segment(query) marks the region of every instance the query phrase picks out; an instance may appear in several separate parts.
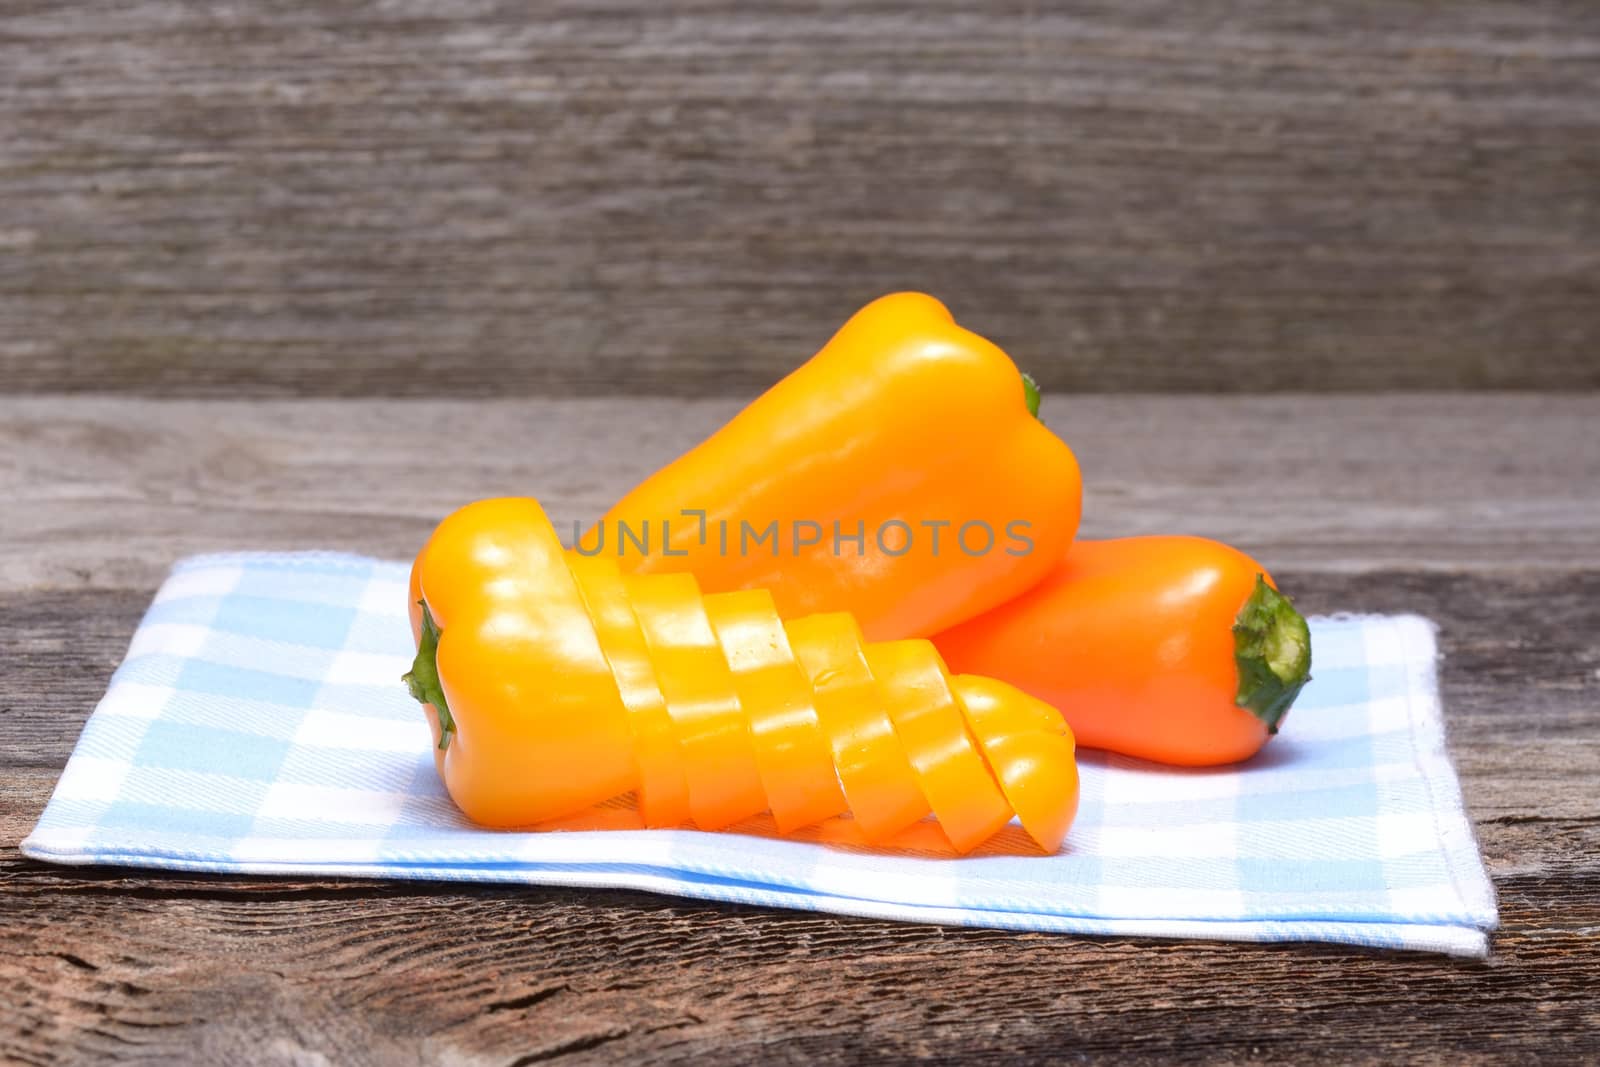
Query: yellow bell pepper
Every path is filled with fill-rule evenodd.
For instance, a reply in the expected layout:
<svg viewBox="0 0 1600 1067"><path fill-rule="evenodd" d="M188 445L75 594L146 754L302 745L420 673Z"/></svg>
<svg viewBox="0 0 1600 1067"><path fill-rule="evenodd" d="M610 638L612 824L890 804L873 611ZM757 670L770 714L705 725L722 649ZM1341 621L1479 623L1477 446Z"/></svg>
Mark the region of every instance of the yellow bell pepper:
<svg viewBox="0 0 1600 1067"><path fill-rule="evenodd" d="M1024 829L1046 852L1058 849L1077 807L1073 736L1051 707L1001 682L950 674L925 639L869 644L850 615L833 612L783 623L769 594L755 590L703 596L690 575L624 576L613 560L565 552L540 506L532 499L498 499L468 505L443 521L417 557L411 576L412 623L419 653L406 681L430 718L439 772L453 800L470 819L489 826L523 826L561 817L635 791L646 825L721 829L769 809L781 833L851 811L867 842L882 843L933 813L956 850L969 851L1018 814Z"/></svg>
<svg viewBox="0 0 1600 1067"><path fill-rule="evenodd" d="M1079 523L1081 476L1072 451L1037 419L1038 391L999 347L957 324L942 303L919 292L885 295L857 312L820 351L706 440L627 493L579 542L581 551L614 558L631 574L692 572L707 592L767 588L784 618L826 611L851 611L870 640L931 635L1009 600L1043 579L1070 545Z"/></svg>

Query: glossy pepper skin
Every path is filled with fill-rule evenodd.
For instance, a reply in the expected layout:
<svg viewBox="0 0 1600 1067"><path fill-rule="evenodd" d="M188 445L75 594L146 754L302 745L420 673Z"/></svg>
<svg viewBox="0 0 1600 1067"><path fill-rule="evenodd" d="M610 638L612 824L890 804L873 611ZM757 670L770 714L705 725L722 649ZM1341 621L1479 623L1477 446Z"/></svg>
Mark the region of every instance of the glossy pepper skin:
<svg viewBox="0 0 1600 1067"><path fill-rule="evenodd" d="M953 669L977 672L1005 680L1057 707L1070 725L1079 744L1169 764L1207 767L1252 757L1271 736L1309 676L1311 651L1308 626L1255 560L1225 544L1196 537L1154 536L1076 542L1042 583L1022 595L932 639Z"/></svg>
<svg viewBox="0 0 1600 1067"><path fill-rule="evenodd" d="M636 790L646 825L721 829L769 809L783 833L850 811L868 843L885 842L933 814L956 851L971 850L1018 815L1025 831L1047 852L1058 849L1077 808L1077 777L1072 736L1055 710L1001 682L952 676L926 640L868 643L849 614L830 613L784 622L762 590L703 595L691 575L623 576L613 560L565 552L536 500L498 498L469 505L444 520L417 557L411 576L412 623L419 653L406 682L426 709L435 739L435 763L452 798L471 820L494 827L546 822Z"/></svg>
<svg viewBox="0 0 1600 1067"><path fill-rule="evenodd" d="M1071 450L1036 418L1037 392L998 346L956 324L947 308L930 296L907 292L881 297L855 314L819 352L706 440L626 494L580 542L585 550L616 558L626 572L645 574L685 571L694 574L707 592L767 588L785 618L826 611L851 611L870 640L931 635L1013 597L1041 579L1074 538L1081 509L1080 471ZM776 543L743 540L746 525L754 538L776 524ZM635 543L640 529L651 535L646 553Z"/></svg>

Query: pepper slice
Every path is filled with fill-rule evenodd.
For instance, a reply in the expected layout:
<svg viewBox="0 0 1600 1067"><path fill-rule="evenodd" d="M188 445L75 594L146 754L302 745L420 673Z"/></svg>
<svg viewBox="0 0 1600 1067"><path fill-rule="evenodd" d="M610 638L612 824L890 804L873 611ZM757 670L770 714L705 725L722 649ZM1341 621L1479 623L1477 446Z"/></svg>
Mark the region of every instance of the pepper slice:
<svg viewBox="0 0 1600 1067"><path fill-rule="evenodd" d="M720 829L767 809L748 725L725 657L707 617L697 583L690 574L664 575L648 582L629 579L628 589L682 753L693 821L704 830Z"/></svg>
<svg viewBox="0 0 1600 1067"><path fill-rule="evenodd" d="M870 645L865 654L896 733L918 777L923 792L947 837L957 850L966 853L1009 822L1013 812L969 734L949 686L949 677L934 650L926 641L897 641Z"/></svg>
<svg viewBox="0 0 1600 1067"><path fill-rule="evenodd" d="M863 652L861 632L853 617L843 613L826 613L784 624L797 660L811 678L818 716L831 742L838 776L854 817L869 843L879 843L931 812L883 704Z"/></svg>
<svg viewBox="0 0 1600 1067"><path fill-rule="evenodd" d="M770 594L761 589L705 596L703 605L727 659L740 705L746 710L758 770L777 829L784 834L845 812L848 806L835 774L830 747L813 704L810 682L797 664Z"/></svg>
<svg viewBox="0 0 1600 1067"><path fill-rule="evenodd" d="M969 723L1008 803L1015 811L1023 828L1047 854L1058 851L1076 814L1079 790L1073 735L1053 708L1002 682L980 676L958 675L952 679L953 689L965 709Z"/></svg>
<svg viewBox="0 0 1600 1067"><path fill-rule="evenodd" d="M588 612L629 714L639 774L638 804L645 826L652 828L674 827L684 823L690 818L689 797L679 743L650 659L650 652L629 598L623 576L614 560L571 554L566 561L586 602Z"/></svg>

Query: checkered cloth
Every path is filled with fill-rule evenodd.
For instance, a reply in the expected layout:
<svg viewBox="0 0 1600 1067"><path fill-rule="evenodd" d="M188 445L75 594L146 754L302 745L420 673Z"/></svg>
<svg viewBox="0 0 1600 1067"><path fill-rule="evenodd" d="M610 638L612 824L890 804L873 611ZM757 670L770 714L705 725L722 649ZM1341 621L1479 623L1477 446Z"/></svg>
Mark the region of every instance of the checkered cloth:
<svg viewBox="0 0 1600 1067"><path fill-rule="evenodd" d="M1060 854L1032 855L1015 824L969 858L941 855L930 832L927 847L890 852L859 847L845 818L793 839L777 838L767 816L724 833L643 830L627 798L561 826L564 831L485 831L463 821L439 784L424 718L399 680L412 658L405 566L342 554L220 554L181 561L163 585L83 734L24 853L49 862L257 874L347 876L632 888L714 900L918 921L1071 933L1333 942L1484 956L1497 912L1443 744L1431 625L1416 617L1318 619L1313 622L1315 679L1263 755L1243 767L1189 772L1085 751L1080 814Z"/></svg>

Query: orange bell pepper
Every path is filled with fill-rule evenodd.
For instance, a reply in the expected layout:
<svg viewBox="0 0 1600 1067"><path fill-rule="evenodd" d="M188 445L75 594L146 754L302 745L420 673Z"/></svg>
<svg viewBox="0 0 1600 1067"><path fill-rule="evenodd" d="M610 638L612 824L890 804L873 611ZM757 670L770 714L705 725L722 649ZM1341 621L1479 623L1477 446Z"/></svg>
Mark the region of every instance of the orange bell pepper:
<svg viewBox="0 0 1600 1067"><path fill-rule="evenodd" d="M1055 706L1070 725L1079 744L1170 764L1202 766L1235 762L1255 754L1272 735L1310 675L1311 651L1308 625L1257 562L1227 545L1196 537L1157 536L1077 542L1042 583L1008 603L932 638L951 668L1000 678Z"/></svg>
<svg viewBox="0 0 1600 1067"><path fill-rule="evenodd" d="M1038 391L997 346L958 325L940 302L920 293L898 293L878 299L855 314L816 355L756 400L716 433L629 492L579 542L581 552L616 558L629 573L692 572L707 592L767 588L784 618L826 611L851 611L869 640L929 635L1004 602L1040 580L1073 540L1082 504L1079 468L1070 449L1037 419Z"/></svg>
<svg viewBox="0 0 1600 1067"><path fill-rule="evenodd" d="M613 560L565 552L536 500L499 498L468 505L443 521L417 557L411 576L412 622L419 653L406 679L433 727L436 765L453 800L469 818L489 826L522 826L558 818L635 791L646 825L721 829L769 809L781 833L851 811L867 841L880 844L934 813L954 849L967 852L1018 815L1025 831L1047 852L1059 848L1077 806L1073 737L1055 711L1001 682L951 675L925 639L868 644L849 614L823 614L784 623L762 590L703 595L691 575L623 576Z"/></svg>

